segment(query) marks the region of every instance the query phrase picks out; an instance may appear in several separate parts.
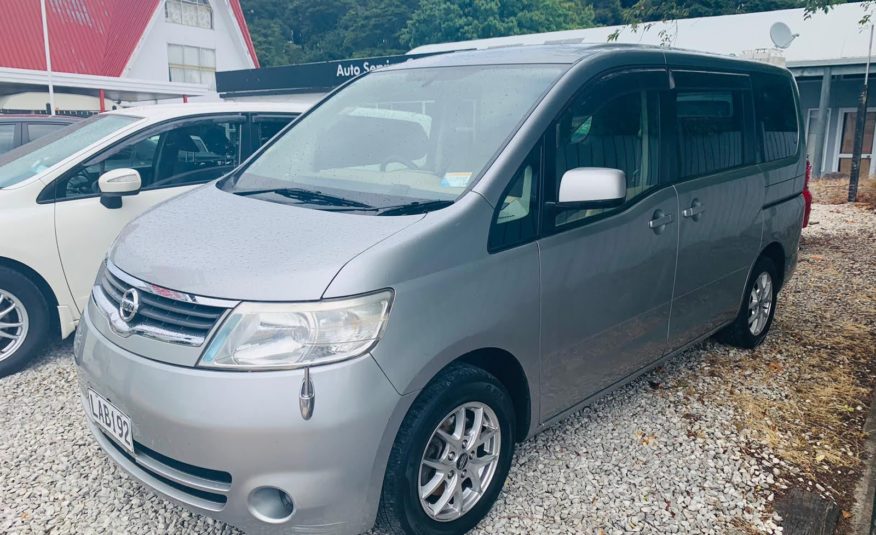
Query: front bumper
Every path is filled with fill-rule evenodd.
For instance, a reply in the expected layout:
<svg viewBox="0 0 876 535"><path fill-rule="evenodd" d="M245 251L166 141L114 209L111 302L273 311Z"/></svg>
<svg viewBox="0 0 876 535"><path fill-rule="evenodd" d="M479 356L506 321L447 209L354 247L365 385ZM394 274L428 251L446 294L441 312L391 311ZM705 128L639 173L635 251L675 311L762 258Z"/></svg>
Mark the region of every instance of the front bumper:
<svg viewBox="0 0 876 535"><path fill-rule="evenodd" d="M306 422L300 414L298 396L304 371L241 373L195 369L170 365L139 357L113 344L96 330L86 311L74 347L81 389L92 388L131 418L136 454L130 455L89 419L89 424L99 444L113 460L142 483L175 502L238 527L249 533L361 533L374 523L387 457L399 422L410 401L409 396L399 396L371 356L310 370L316 396L313 417ZM251 506L253 490L265 487L281 489L293 499L294 514L280 523L263 520Z"/></svg>

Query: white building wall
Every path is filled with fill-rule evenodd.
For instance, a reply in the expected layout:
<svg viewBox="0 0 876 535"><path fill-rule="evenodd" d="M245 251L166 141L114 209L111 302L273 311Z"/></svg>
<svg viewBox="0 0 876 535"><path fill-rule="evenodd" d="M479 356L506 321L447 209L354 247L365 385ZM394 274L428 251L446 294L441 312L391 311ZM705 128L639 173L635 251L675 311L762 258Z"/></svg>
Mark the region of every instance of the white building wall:
<svg viewBox="0 0 876 535"><path fill-rule="evenodd" d="M168 54L168 44L188 45L216 50L216 71L220 71L253 68L254 64L249 54L230 7L224 0L210 0L213 11L213 30L173 23L166 21L164 1L160 3L142 39L122 74L123 77L161 81L169 81ZM218 94L214 93L194 100L218 100Z"/></svg>

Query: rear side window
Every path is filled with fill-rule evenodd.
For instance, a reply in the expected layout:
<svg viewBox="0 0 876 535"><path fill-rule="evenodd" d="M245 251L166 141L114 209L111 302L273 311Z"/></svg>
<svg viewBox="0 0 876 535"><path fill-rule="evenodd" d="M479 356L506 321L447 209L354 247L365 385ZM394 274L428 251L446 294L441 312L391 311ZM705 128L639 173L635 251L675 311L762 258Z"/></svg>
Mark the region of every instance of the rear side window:
<svg viewBox="0 0 876 535"><path fill-rule="evenodd" d="M681 90L676 93L677 138L678 136L680 178L688 178L716 173L746 164L744 146L744 137L745 123L744 118L743 91L739 90Z"/></svg>
<svg viewBox="0 0 876 535"><path fill-rule="evenodd" d="M6 123L4 124L0 124L0 153L6 152L14 147L15 137L16 123Z"/></svg>
<svg viewBox="0 0 876 535"><path fill-rule="evenodd" d="M256 148L259 148L272 138L290 122L295 118L293 117L277 117L255 117L254 122L256 129Z"/></svg>
<svg viewBox="0 0 876 535"><path fill-rule="evenodd" d="M51 123L32 123L27 125L28 139L32 141L66 126L65 124Z"/></svg>
<svg viewBox="0 0 876 535"><path fill-rule="evenodd" d="M779 160L796 155L799 141L798 120L793 91L790 78L777 75L753 74L752 79L754 94L756 125L759 142L760 159L764 162Z"/></svg>

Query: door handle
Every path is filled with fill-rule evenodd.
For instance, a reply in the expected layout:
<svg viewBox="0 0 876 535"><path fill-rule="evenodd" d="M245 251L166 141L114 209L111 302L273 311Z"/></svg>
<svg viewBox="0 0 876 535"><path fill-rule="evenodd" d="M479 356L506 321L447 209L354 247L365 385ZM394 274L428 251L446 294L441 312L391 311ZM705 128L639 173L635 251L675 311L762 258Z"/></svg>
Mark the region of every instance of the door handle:
<svg viewBox="0 0 876 535"><path fill-rule="evenodd" d="M673 218L672 214L665 214L662 210L658 209L654 213L651 220L649 222L649 227L656 232L654 233L660 234L664 229L667 225L673 222Z"/></svg>
<svg viewBox="0 0 876 535"><path fill-rule="evenodd" d="M705 208L699 200L695 199L692 203L690 207L683 210L682 213L683 217L687 218L691 218L695 221L699 221L699 215L706 210Z"/></svg>

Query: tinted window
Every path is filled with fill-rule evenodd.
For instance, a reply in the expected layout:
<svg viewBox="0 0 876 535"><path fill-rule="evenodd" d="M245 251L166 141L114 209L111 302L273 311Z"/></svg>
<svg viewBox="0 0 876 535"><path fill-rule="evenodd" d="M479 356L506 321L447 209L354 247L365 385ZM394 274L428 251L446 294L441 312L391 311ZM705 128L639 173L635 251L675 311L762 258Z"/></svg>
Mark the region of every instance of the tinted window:
<svg viewBox="0 0 876 535"><path fill-rule="evenodd" d="M166 127L127 140L78 167L60 182L56 189L57 198L77 198L99 194L97 182L101 174L114 169L129 168L137 170L141 177L142 189L147 190L201 183L221 177L238 165L240 158L240 136L242 121L237 120L188 122L177 126Z"/></svg>
<svg viewBox="0 0 876 535"><path fill-rule="evenodd" d="M16 127L16 123L5 123L0 125L0 153L4 153L14 147L14 139Z"/></svg>
<svg viewBox="0 0 876 535"><path fill-rule="evenodd" d="M250 191L268 188L298 188L329 193L373 206L382 206L434 200L454 201L486 167L517 126L566 67L554 65L426 68L375 71L347 86L300 120L245 170L232 186L235 191ZM275 202L297 202L278 197Z"/></svg>
<svg viewBox="0 0 876 535"><path fill-rule="evenodd" d="M688 91L683 90L676 93L677 132L679 151L679 178L685 178L710 174L737 167L745 164L744 145L744 117L743 90Z"/></svg>
<svg viewBox="0 0 876 535"><path fill-rule="evenodd" d="M256 148L260 147L272 138L290 122L295 118L293 117L257 117L255 120L256 135L255 133L256 144Z"/></svg>
<svg viewBox="0 0 876 535"><path fill-rule="evenodd" d="M561 117L557 126L558 136L554 182L557 195L562 176L567 170L583 167L603 167L621 170L625 173L627 182L627 201L658 185L659 101L657 92L637 91L619 95L612 95L617 88L612 85L602 90L591 91L575 102ZM604 213L607 208L582 210L566 210L557 214L556 225L562 225Z"/></svg>
<svg viewBox="0 0 876 535"><path fill-rule="evenodd" d="M539 202L538 195L542 172L541 143L529 155L512 179L500 202L489 236L489 246L490 250L502 249L528 242L536 237L538 225L538 210Z"/></svg>
<svg viewBox="0 0 876 535"><path fill-rule="evenodd" d="M796 154L799 139L797 110L790 78L777 75L756 74L752 76L756 119L756 125L760 143L761 160L766 162L790 157Z"/></svg>
<svg viewBox="0 0 876 535"><path fill-rule="evenodd" d="M151 184L144 185L144 189L176 186L206 182L218 178L234 169L240 161L240 136L242 121L224 122L202 122L182 127L162 134L158 142L153 165L154 175Z"/></svg>
<svg viewBox="0 0 876 535"><path fill-rule="evenodd" d="M67 126L66 124L38 123L33 123L31 124L27 124L28 138L31 142L32 141Z"/></svg>

